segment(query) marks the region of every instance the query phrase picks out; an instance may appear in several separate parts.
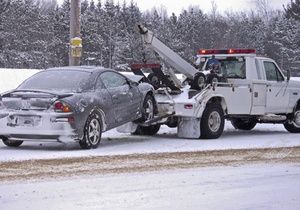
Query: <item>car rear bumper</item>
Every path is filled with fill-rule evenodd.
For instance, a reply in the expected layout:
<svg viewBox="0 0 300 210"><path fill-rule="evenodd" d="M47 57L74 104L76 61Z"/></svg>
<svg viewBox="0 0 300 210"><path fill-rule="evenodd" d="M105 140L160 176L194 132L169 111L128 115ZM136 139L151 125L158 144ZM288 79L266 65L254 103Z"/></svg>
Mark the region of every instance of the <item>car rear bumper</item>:
<svg viewBox="0 0 300 210"><path fill-rule="evenodd" d="M4 136L11 140L34 141L38 142L49 141L54 141L67 143L68 142L74 142L78 137L76 130L72 128L72 124L68 120L71 114L54 113L39 113L37 116L37 113L26 113L26 114L19 112L18 113L14 112L15 113L10 113L0 119L0 136ZM24 124L20 125L12 123L11 116L32 116L39 120L33 120L32 123Z"/></svg>

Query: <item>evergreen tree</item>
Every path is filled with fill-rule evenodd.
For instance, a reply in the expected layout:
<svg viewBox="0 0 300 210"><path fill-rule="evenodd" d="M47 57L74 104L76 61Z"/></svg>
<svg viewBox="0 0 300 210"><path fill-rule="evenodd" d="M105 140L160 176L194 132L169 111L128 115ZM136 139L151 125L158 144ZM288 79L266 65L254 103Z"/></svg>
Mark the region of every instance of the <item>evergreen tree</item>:
<svg viewBox="0 0 300 210"><path fill-rule="evenodd" d="M174 14L168 16L165 7L154 8L150 11L141 13L137 5L132 1L128 3L115 4L113 0L106 0L102 6L101 0L82 0L81 10L82 14L81 18L82 26L83 50L82 65L95 65L114 68L130 64L134 62L143 62L145 51L147 62L156 62L161 59L149 49L143 49L140 35L136 26L142 23L155 33L157 37L172 49L188 61L193 62L198 50L202 48L230 48L234 47L247 48L256 48L258 54L273 58L285 69L300 69L300 41L299 0L291 1L283 11L273 11L268 9L266 1L261 1L263 6L261 12L252 12L228 13L224 15L219 14L216 5L213 5L211 12L205 13L198 7L193 6L181 12L178 16ZM56 0L0 0L0 67L27 68L42 68L68 65L69 44L70 0L64 0L63 5L57 5Z"/></svg>
<svg viewBox="0 0 300 210"><path fill-rule="evenodd" d="M295 2L292 0L291 1L287 6L286 8L284 7L285 12L285 16L288 18L293 18L299 21L300 19L300 0L295 0Z"/></svg>

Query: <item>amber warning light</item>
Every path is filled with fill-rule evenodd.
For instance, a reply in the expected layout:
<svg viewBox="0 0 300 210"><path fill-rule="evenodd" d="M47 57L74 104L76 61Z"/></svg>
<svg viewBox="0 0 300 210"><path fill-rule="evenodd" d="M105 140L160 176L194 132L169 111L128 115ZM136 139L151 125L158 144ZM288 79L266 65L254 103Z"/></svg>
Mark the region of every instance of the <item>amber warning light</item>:
<svg viewBox="0 0 300 210"><path fill-rule="evenodd" d="M255 49L220 49L222 50L216 49L200 49L198 53L201 55L205 55L218 54L254 54L256 53Z"/></svg>

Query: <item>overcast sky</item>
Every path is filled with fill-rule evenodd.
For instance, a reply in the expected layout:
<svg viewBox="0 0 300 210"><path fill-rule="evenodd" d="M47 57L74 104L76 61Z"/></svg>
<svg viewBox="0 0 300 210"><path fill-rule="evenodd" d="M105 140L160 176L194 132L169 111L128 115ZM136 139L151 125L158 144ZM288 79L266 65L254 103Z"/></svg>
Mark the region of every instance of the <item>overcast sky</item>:
<svg viewBox="0 0 300 210"><path fill-rule="evenodd" d="M175 11L175 14L179 14L183 9L187 9L191 5L197 5L206 12L210 11L212 7L212 4L210 0L134 0L142 11L150 10L154 7L159 7L162 5L166 8L169 14ZM232 11L242 11L246 10L255 9L256 3L255 5L256 0L214 0L218 7L218 11L222 12L227 10ZM291 1L289 0L268 0L270 5L273 9L282 9L282 5L285 5ZM114 2L118 2L122 3L124 0L114 0ZM56 0L60 3L64 0ZM130 0L126 0L126 2L130 2ZM103 3L106 0L102 0ZM96 2L98 1L94 0Z"/></svg>

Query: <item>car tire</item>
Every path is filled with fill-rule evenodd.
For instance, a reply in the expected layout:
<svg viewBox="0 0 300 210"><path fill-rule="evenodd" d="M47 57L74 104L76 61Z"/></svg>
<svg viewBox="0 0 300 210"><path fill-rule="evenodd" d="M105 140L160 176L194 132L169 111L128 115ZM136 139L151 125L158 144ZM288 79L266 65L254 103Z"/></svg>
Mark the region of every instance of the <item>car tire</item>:
<svg viewBox="0 0 300 210"><path fill-rule="evenodd" d="M151 136L157 134L158 130L159 132L160 126L158 123L157 125L143 126L138 125L136 131L130 134L135 135L147 135Z"/></svg>
<svg viewBox="0 0 300 210"><path fill-rule="evenodd" d="M9 147L19 147L23 142L24 141L16 140L10 140L6 137L1 137L4 144Z"/></svg>
<svg viewBox="0 0 300 210"><path fill-rule="evenodd" d="M223 133L225 120L224 119L224 113L222 108L220 104L218 103L210 103L212 104L208 104L203 113L201 120L200 128L201 130L201 134L200 138L205 139L214 139L219 138L222 134Z"/></svg>
<svg viewBox="0 0 300 210"><path fill-rule="evenodd" d="M150 120L153 119L156 111L155 99L149 94L148 93L145 97L143 104L142 115L142 117L137 121L140 122L145 122Z"/></svg>
<svg viewBox="0 0 300 210"><path fill-rule="evenodd" d="M253 129L256 125L257 124L256 120L252 119L247 119L249 120L245 119L247 120L239 119L236 118L231 120L231 123L235 129L244 130L248 130L248 131Z"/></svg>
<svg viewBox="0 0 300 210"><path fill-rule="evenodd" d="M93 112L94 113L90 114L86 122L84 129L84 137L79 142L79 144L82 149L86 149L97 148L100 143L101 139L102 130L102 126L100 114Z"/></svg>
<svg viewBox="0 0 300 210"><path fill-rule="evenodd" d="M291 133L300 133L300 110L298 107L298 110L295 112L293 121L291 122L286 122L283 124L286 130L290 132ZM294 125L296 124L299 125L299 126Z"/></svg>

